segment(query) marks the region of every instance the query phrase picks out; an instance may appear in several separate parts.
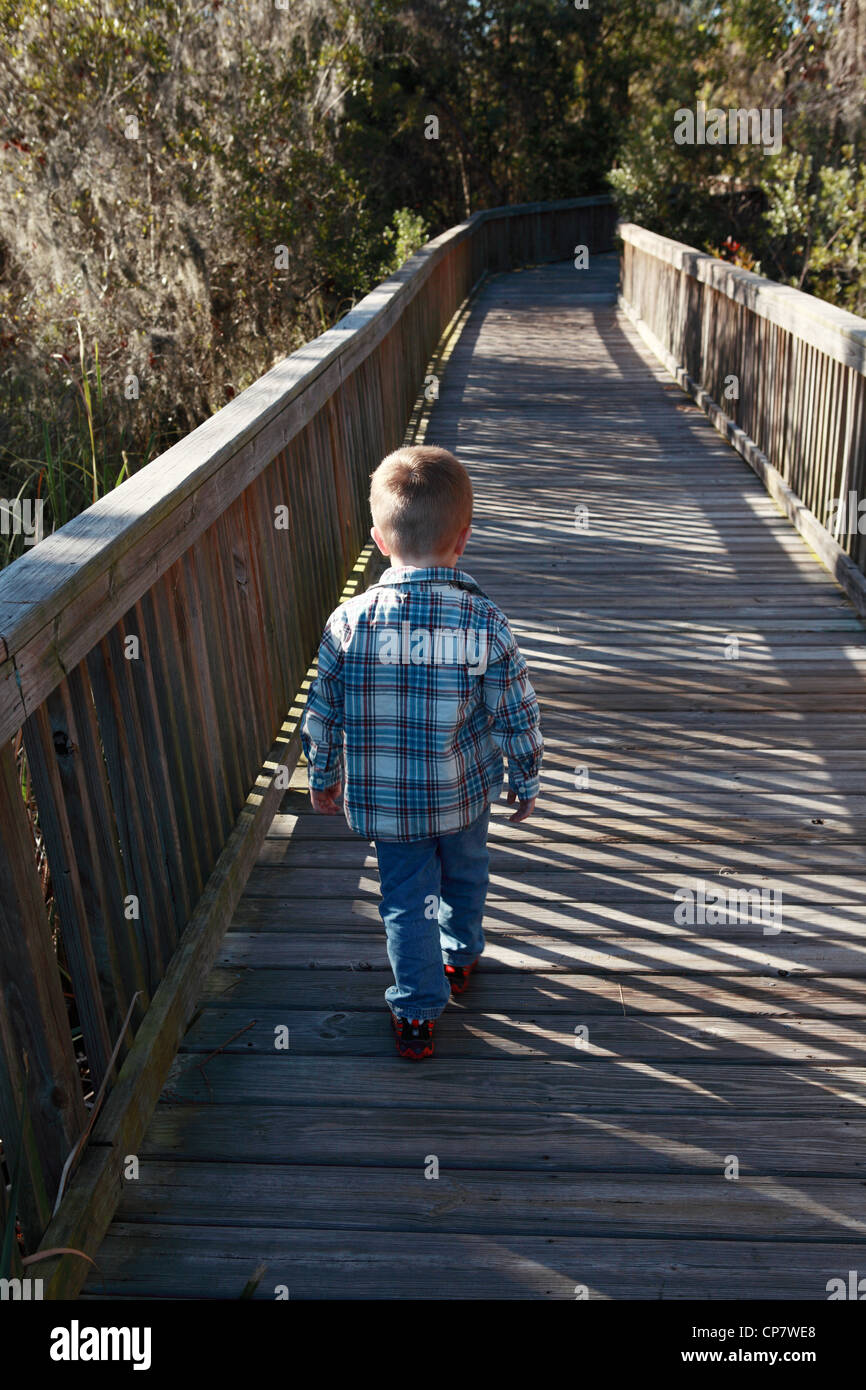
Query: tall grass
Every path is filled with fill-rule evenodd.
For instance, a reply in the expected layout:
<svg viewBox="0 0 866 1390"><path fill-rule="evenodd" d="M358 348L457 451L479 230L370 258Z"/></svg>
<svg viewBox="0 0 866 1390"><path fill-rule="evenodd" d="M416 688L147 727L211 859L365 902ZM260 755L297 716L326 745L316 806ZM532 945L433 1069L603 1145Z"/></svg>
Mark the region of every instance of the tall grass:
<svg viewBox="0 0 866 1390"><path fill-rule="evenodd" d="M79 358L73 362L63 353L53 353L41 369L46 381L37 380L34 371L22 371L6 381L5 399L0 404L0 496L9 501L43 500L44 534L59 528L155 457L174 436L123 399L119 391L109 392L103 378L98 342L94 340L89 359L80 323L76 322ZM0 567L6 566L28 549L24 536L0 532Z"/></svg>

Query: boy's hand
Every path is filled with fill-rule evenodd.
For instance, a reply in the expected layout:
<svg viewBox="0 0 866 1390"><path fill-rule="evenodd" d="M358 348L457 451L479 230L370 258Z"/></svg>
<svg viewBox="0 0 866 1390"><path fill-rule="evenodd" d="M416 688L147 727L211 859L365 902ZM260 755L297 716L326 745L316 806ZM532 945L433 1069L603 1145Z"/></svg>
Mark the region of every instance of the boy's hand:
<svg viewBox="0 0 866 1390"><path fill-rule="evenodd" d="M534 810L536 803L536 797L528 800L520 800L517 811L507 819L512 822L519 822L524 820L530 816ZM508 804L514 804L517 799L517 795L514 790L509 789L507 797Z"/></svg>
<svg viewBox="0 0 866 1390"><path fill-rule="evenodd" d="M311 802L314 810L317 814L334 815L339 814L342 808L338 804L338 799L343 785L338 781L331 787L323 790L315 789L310 789Z"/></svg>

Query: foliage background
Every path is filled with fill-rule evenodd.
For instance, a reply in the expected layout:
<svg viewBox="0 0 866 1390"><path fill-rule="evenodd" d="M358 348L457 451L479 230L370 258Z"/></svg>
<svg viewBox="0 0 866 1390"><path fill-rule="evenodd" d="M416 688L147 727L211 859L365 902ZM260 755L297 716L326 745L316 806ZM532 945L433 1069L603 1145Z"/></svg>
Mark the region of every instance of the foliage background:
<svg viewBox="0 0 866 1390"><path fill-rule="evenodd" d="M0 0L0 468L0 497L44 497L49 531L194 427L279 359L328 326L429 236L485 206L614 190L623 216L739 261L860 313L866 313L864 110L866 0L728 0L590 0L586 9L564 0L116 0ZM775 159L749 147L680 147L673 143L673 112L700 99L722 106L781 106L785 149ZM20 552L20 541L0 536L0 561ZM429 116L439 119L439 139L424 138Z"/></svg>

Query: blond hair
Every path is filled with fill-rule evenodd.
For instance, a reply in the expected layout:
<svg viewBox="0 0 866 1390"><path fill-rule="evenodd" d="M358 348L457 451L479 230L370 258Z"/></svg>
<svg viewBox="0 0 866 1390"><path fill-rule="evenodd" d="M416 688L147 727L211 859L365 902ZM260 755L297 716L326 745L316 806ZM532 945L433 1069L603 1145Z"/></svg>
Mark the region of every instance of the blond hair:
<svg viewBox="0 0 866 1390"><path fill-rule="evenodd" d="M402 557L422 557L443 551L472 520L473 497L470 479L463 465L446 449L432 446L411 446L401 448L388 455L371 476L370 506L373 520L390 550Z"/></svg>

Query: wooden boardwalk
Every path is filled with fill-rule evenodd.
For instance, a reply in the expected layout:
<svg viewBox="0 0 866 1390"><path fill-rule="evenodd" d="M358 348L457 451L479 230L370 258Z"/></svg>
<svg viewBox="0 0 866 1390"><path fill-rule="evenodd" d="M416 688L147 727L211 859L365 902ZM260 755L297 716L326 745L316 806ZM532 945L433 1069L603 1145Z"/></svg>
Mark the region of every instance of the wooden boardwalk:
<svg viewBox="0 0 866 1390"><path fill-rule="evenodd" d="M542 703L546 755L538 813L525 825L510 827L504 802L494 813L487 952L467 994L442 1016L434 1060L414 1067L395 1056L383 996L389 977L372 850L337 821L311 816L302 768L276 817L153 1120L84 1297L237 1298L259 1265L266 1265L255 1297L326 1298L590 1298L827 1299L826 1281L866 1267L866 640L853 609L751 473L659 366L615 304L616 260L598 256L590 272L562 264L494 277L484 286L448 366L426 439L454 449L472 472L478 508L465 566L511 618ZM676 922L676 891L700 884L781 894L781 932L756 921ZM289 1028L289 1050L274 1048L279 1027Z"/></svg>

